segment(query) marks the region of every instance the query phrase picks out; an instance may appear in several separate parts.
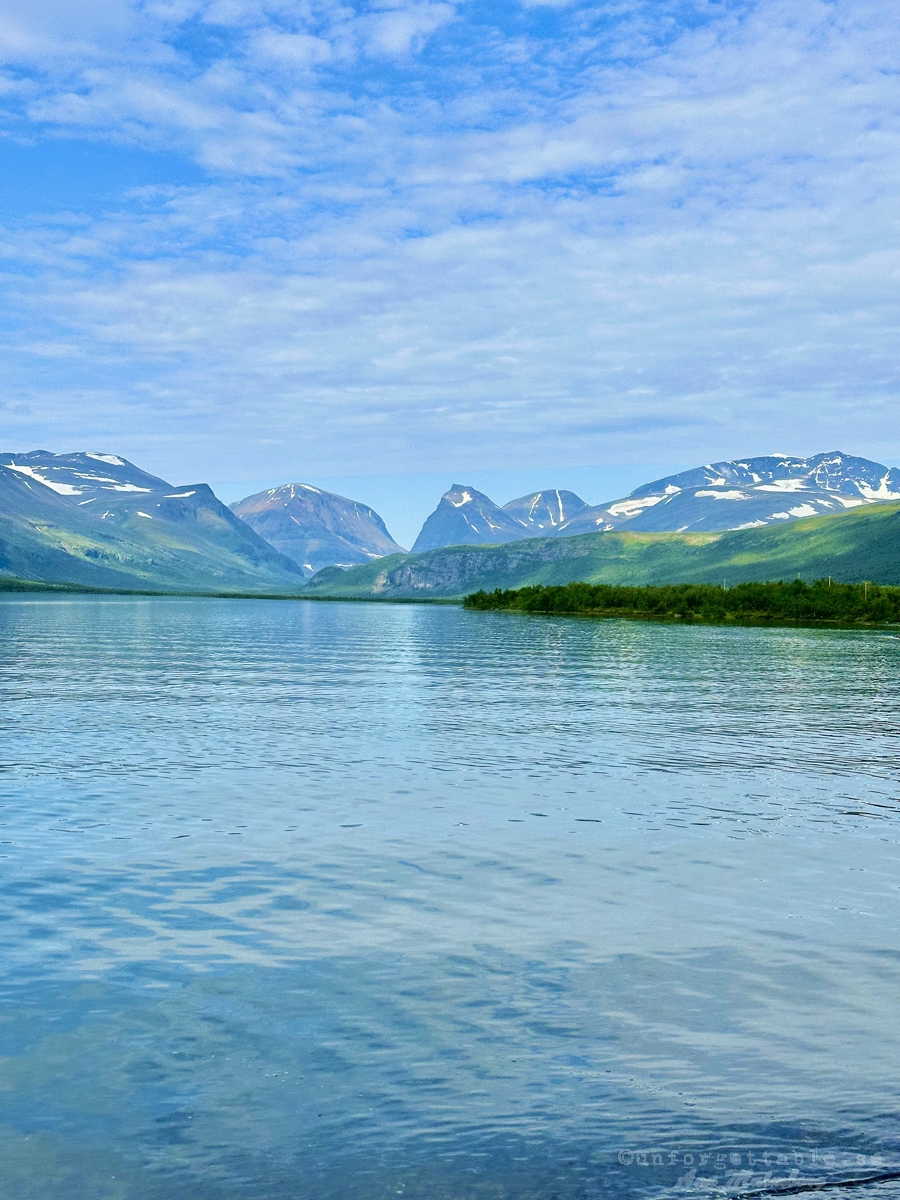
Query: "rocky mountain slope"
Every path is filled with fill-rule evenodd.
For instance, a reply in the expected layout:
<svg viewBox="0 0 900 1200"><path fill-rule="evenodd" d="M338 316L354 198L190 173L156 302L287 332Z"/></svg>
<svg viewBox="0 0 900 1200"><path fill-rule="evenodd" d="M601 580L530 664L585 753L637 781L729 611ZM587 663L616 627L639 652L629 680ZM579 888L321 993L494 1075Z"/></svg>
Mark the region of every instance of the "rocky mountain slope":
<svg viewBox="0 0 900 1200"><path fill-rule="evenodd" d="M711 464L643 485L619 501L584 509L555 529L560 537L595 531L627 528L636 531L696 531L751 528L836 512L879 501L900 500L900 470L837 451L802 459L788 456L769 456Z"/></svg>
<svg viewBox="0 0 900 1200"><path fill-rule="evenodd" d="M451 545L471 545L501 543L526 537L530 531L523 523L507 513L482 493L465 485L453 484L450 490L444 494L436 509L426 520L412 548L414 553Z"/></svg>
<svg viewBox="0 0 900 1200"><path fill-rule="evenodd" d="M288 484L246 498L229 506L233 512L271 545L299 565L307 577L325 567L333 565L347 567L403 551L390 535L381 517L372 509L360 503L306 484Z"/></svg>
<svg viewBox="0 0 900 1200"><path fill-rule="evenodd" d="M545 490L515 499L502 506L503 511L516 520L525 528L528 536L554 532L573 519L590 506L570 490Z"/></svg>
<svg viewBox="0 0 900 1200"><path fill-rule="evenodd" d="M266 593L296 593L303 584L304 572L233 515L204 483L175 487L114 455L84 453L56 455L43 450L20 454L0 453L0 574L30 580L108 588L172 591L239 591Z"/></svg>
<svg viewBox="0 0 900 1200"><path fill-rule="evenodd" d="M457 598L479 589L514 588L535 584L562 584L574 581L620 584L714 583L792 579L799 575L807 581L828 576L843 582L869 581L900 585L900 503L860 506L849 512L736 531L694 533L611 531L564 537L542 537L493 546L453 546L419 554L399 555L347 571L325 570L312 579L305 590L307 595L394 598Z"/></svg>

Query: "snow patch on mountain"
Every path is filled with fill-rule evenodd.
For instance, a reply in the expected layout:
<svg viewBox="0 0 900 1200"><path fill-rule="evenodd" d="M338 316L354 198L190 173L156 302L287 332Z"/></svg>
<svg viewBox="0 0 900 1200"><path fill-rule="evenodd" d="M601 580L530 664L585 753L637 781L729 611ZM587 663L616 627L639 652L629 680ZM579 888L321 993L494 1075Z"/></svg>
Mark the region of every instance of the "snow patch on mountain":
<svg viewBox="0 0 900 1200"><path fill-rule="evenodd" d="M71 485L50 479L43 476L35 469L26 465L22 465L11 461L7 465L13 470L29 477L49 488L60 495L82 495L82 490Z"/></svg>
<svg viewBox="0 0 900 1200"><path fill-rule="evenodd" d="M616 517L630 518L635 516L644 509L654 506L665 499L664 495L632 499L627 499L609 506L608 511L611 516Z"/></svg>
<svg viewBox="0 0 900 1200"><path fill-rule="evenodd" d="M125 466L127 462L117 456L86 452L85 456L92 459L117 466Z"/></svg>

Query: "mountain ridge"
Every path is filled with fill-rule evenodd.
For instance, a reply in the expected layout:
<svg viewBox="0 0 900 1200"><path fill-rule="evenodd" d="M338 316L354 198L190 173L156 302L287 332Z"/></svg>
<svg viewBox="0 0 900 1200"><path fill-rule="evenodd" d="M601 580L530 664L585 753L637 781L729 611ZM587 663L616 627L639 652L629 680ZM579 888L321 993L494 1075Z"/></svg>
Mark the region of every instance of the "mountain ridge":
<svg viewBox="0 0 900 1200"><path fill-rule="evenodd" d="M870 503L900 500L900 470L837 450L802 458L785 455L770 455L711 463L639 486L622 499L587 509L557 528L557 536L628 527L639 531L676 532L749 528L831 513Z"/></svg>
<svg viewBox="0 0 900 1200"><path fill-rule="evenodd" d="M838 529L888 536L894 525L839 523L855 514L894 509L900 496L900 470L836 451L801 459L779 454L710 464L642 485L621 501L591 507L572 492L548 489L515 499L502 508L474 488L456 484L444 496L408 554L394 542L377 512L365 505L302 483L283 485L225 507L206 484L172 485L116 455L91 452L60 454L41 450L0 455L0 575L27 581L107 589L283 595L453 598L478 588L593 579L630 582L634 570L644 582L706 580L702 572L727 570L755 580L754 570L805 570L809 563L807 538L821 548L831 538L831 551L817 560L827 575L871 563L870 579L892 583L895 571L893 534L883 546L839 546ZM765 513L725 531L714 513L746 514ZM785 554L770 552L779 535L796 527ZM728 550L734 538L751 537L736 559ZM807 521L837 521L827 536ZM249 507L263 534L238 515ZM684 518L693 505L693 518L674 530L665 527ZM296 557L284 553L276 543L287 527L284 544ZM415 550L429 539L439 542L432 550ZM467 539L443 545L446 536Z"/></svg>
<svg viewBox="0 0 900 1200"><path fill-rule="evenodd" d="M805 458L787 455L768 455L710 463L640 485L625 497L590 506L574 493L550 489L516 498L499 507L484 494L455 483L426 521L413 547L414 553L453 545L496 544L543 534L561 537L626 528L644 532L716 531L756 527L832 513L867 504L900 500L900 469L839 451L829 451Z"/></svg>

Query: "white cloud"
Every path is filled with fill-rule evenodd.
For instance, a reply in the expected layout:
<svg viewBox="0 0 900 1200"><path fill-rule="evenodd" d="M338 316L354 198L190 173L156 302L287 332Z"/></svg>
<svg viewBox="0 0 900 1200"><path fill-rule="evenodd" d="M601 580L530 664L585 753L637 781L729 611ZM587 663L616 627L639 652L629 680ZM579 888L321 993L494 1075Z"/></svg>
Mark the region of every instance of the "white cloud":
<svg viewBox="0 0 900 1200"><path fill-rule="evenodd" d="M136 31L138 26L133 7L125 0L92 0L82 5L74 5L63 0L36 0L26 5L14 0L0 0L0 62L20 66L43 65L48 62L78 63L102 58Z"/></svg>
<svg viewBox="0 0 900 1200"><path fill-rule="evenodd" d="M383 13L370 16L367 23L366 45L371 52L388 56L405 55L422 46L429 35L455 18L456 10L452 5L445 3L419 3L402 5L385 4Z"/></svg>
<svg viewBox="0 0 900 1200"><path fill-rule="evenodd" d="M268 28L260 31L251 43L251 54L260 62L306 67L328 62L333 56L332 44L326 39L298 33L282 33Z"/></svg>
<svg viewBox="0 0 900 1200"><path fill-rule="evenodd" d="M77 429L91 406L93 441L117 449L115 430L192 440L198 454L271 455L272 436L314 458L319 472L446 462L586 461L640 453L663 460L750 452L776 439L806 451L839 444L888 456L900 453L891 414L898 388L893 308L900 261L894 206L900 163L900 138L888 65L900 35L899 15L865 4L765 0L679 30L662 4L656 28L644 8L622 9L613 28L591 26L594 9L549 7L556 33L475 27L466 5L268 5L253 3L146 6L128 51L97 60L96 50L29 80L27 116L56 130L188 153L218 176L203 187L140 190L116 212L6 229L7 285L20 325L4 342L14 381L6 397L9 429ZM194 52L175 36L187 20L201 47L215 34L213 51Z"/></svg>

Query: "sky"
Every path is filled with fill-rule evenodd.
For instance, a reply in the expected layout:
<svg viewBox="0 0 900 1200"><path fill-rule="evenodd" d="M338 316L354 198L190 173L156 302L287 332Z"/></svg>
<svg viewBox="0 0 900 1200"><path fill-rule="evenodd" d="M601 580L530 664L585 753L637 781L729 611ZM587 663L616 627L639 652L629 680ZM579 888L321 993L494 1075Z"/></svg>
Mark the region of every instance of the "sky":
<svg viewBox="0 0 900 1200"><path fill-rule="evenodd" d="M356 0L0 0L0 356L0 449L96 450L121 454L174 483L207 480L226 501L288 481L309 481L378 505L398 538L409 541L441 492L456 481L493 491L498 503L536 487L571 487L592 502L614 498L647 479L719 458L841 449L891 463L900 461L898 321L900 6L843 0L593 0Z"/></svg>

